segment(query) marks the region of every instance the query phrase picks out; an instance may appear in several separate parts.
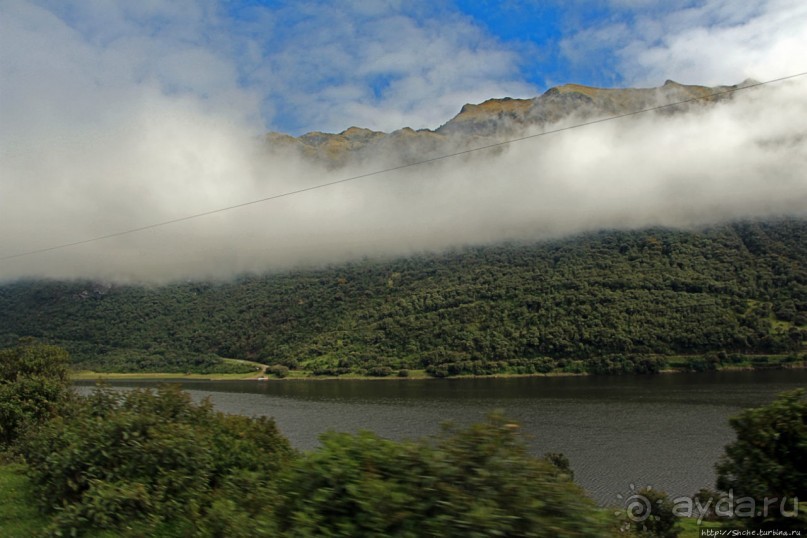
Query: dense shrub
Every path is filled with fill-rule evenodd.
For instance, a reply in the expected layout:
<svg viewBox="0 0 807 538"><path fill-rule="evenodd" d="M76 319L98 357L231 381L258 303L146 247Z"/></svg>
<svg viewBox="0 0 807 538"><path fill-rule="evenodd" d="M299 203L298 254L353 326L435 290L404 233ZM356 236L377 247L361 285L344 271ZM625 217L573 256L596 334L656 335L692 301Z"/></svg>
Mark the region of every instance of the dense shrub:
<svg viewBox="0 0 807 538"><path fill-rule="evenodd" d="M807 401L803 389L782 394L771 404L757 408L748 409L731 419L730 423L736 434L736 440L729 444L717 466L717 488L725 492L730 492L735 499L744 498L754 499L755 506L765 508L749 517L740 518L739 523L750 527L779 529L794 528L803 529L807 521L803 509L798 517L792 517L794 499L807 499ZM774 499L769 506L765 506L765 499Z"/></svg>
<svg viewBox="0 0 807 538"><path fill-rule="evenodd" d="M221 357L208 353L198 353L169 350L150 351L126 349L117 349L107 352L99 352L73 365L75 369L99 372L130 373L134 372L198 374L235 374L256 372L256 365L235 361L225 361Z"/></svg>
<svg viewBox="0 0 807 538"><path fill-rule="evenodd" d="M272 365L266 368L266 374L273 375L278 378L284 378L288 376L290 370L287 366L283 365Z"/></svg>
<svg viewBox="0 0 807 538"><path fill-rule="evenodd" d="M113 529L123 534L134 529L149 534L169 525L175 533L205 534L209 526L220 528L229 522L262 521L258 516L275 497L271 479L292 453L287 440L280 435L271 420L225 415L214 411L207 400L197 405L176 386L162 386L155 392L141 389L123 393L101 388L79 403L71 416L57 418L22 440L21 451L30 467L30 474L43 509L54 512L53 532L69 533L95 529ZM261 502L242 502L258 496ZM225 517L222 507L229 507Z"/></svg>
<svg viewBox="0 0 807 538"><path fill-rule="evenodd" d="M392 368L385 366L377 366L367 370L367 375L374 377L387 377L393 374Z"/></svg>
<svg viewBox="0 0 807 538"><path fill-rule="evenodd" d="M57 415L67 404L72 395L67 376L68 355L63 349L26 340L16 347L0 350L0 448L9 446L27 429Z"/></svg>
<svg viewBox="0 0 807 538"><path fill-rule="evenodd" d="M678 517L674 511L674 504L664 492L647 487L640 490L637 495L645 502L634 505L640 509L626 516L623 530L631 530L635 536L642 538L676 538L681 531Z"/></svg>
<svg viewBox="0 0 807 538"><path fill-rule="evenodd" d="M585 536L600 537L608 534L594 508L581 489L571 482L568 474L549 462L529 456L515 433L516 427L499 417L492 417L489 422L462 430L448 430L433 442L392 442L367 432L354 435L331 433L322 438L322 448L303 457L281 475L280 489L285 493L277 511L279 531L289 536L433 536L437 537L496 536L531 536L542 537Z"/></svg>

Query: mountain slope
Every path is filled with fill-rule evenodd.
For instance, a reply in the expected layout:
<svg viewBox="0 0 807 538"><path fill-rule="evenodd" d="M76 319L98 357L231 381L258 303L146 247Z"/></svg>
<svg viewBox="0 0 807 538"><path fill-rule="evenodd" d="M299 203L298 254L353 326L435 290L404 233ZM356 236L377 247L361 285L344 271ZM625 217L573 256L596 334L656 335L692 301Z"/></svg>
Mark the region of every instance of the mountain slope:
<svg viewBox="0 0 807 538"><path fill-rule="evenodd" d="M606 231L551 242L503 244L386 260L377 259L337 266L247 277L225 283L191 282L159 287L126 286L91 282L23 281L0 286L0 344L13 344L18 337L32 336L67 346L79 366L108 371L152 371L227 370L220 357L251 360L324 374L359 373L384 374L403 369L424 369L437 376L467 373L581 371L606 373L656 371L679 354L727 362L731 354L775 354L800 358L807 321L807 222L803 219L738 222L692 232L658 228L639 231ZM384 165L410 163L547 129L675 103L661 112L668 115L708 105L731 96L699 98L738 87L686 86L669 81L661 87L648 89L601 89L567 84L533 99L496 99L463 107L457 116L435 130L402 129L389 134L353 127L339 134L309 133L297 138L275 133L266 136L267 152L292 152L336 168L384 156ZM628 204L624 215L636 209Z"/></svg>
<svg viewBox="0 0 807 538"><path fill-rule="evenodd" d="M560 241L472 248L384 261L378 260L296 272L246 277L227 283L192 282L160 287L121 286L88 282L20 282L0 287L0 341L10 345L20 336L32 336L68 346L80 366L106 370L145 369L155 361L202 356L244 358L326 374L353 372L382 374L401 369L425 369L433 374L560 371L614 373L625 371L656 371L672 356L717 354L724 361L732 354L797 354L803 352L807 307L807 220L783 220L769 223L745 222L694 232L654 229L636 232L600 232Z"/></svg>

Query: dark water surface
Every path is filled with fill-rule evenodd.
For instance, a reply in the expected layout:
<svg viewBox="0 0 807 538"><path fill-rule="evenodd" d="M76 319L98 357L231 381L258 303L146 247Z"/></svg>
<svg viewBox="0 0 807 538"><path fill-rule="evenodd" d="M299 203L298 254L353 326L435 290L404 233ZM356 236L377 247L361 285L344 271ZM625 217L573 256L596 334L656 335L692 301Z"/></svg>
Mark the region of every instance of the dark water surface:
<svg viewBox="0 0 807 538"><path fill-rule="evenodd" d="M225 412L274 417L282 432L301 450L316 447L318 435L328 430L353 432L365 428L392 439L413 438L436 434L445 420L464 425L482 420L491 410L502 410L510 418L520 422L534 453L563 452L571 461L576 480L600 503L616 503L618 494L629 492L631 484L664 490L673 495L689 495L703 487L714 487L714 464L734 435L727 420L744 408L769 403L778 392L807 386L807 370L773 370L769 371L610 377L580 377L479 379L259 381L182 381L182 386L196 398L210 397L216 408ZM112 382L115 387L154 386L156 382Z"/></svg>

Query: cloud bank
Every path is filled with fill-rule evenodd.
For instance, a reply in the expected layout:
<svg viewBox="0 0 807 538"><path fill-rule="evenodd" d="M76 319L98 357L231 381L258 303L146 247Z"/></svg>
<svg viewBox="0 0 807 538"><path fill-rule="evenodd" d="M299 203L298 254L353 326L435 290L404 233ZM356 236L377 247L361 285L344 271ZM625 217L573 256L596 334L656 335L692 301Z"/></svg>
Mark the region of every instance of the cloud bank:
<svg viewBox="0 0 807 538"><path fill-rule="evenodd" d="M803 52L807 47L807 4L799 0L761 0L750 2L738 2L731 0L706 0L694 2L689 0L658 1L611 0L614 13L595 24L575 24L560 42L560 49L569 64L582 74L591 74L604 80L630 86L656 86L669 79L688 84L717 85L749 79L766 80L807 70Z"/></svg>
<svg viewBox="0 0 807 538"><path fill-rule="evenodd" d="M467 244L539 239L607 227L694 226L730 218L803 214L807 203L807 107L804 82L795 81L735 95L732 101L683 116L646 115L512 144L494 155L486 152L390 173L146 231L0 262L0 280L32 276L157 282L193 278L227 278L237 274L343 261L365 256L394 256ZM282 72L305 52L287 43L277 59L266 61L266 49L251 37L232 38L230 20L216 10L191 1L180 3L127 3L100 9L97 4L4 2L0 26L0 257L152 224L383 168L395 156L383 155L361 167L333 171L290 156L268 155L259 143L272 91L285 92L288 107L306 108L290 96L314 83ZM455 37L441 37L411 14L390 15L389 3L369 4L359 16L406 28L411 54L396 49L382 23L365 40L339 47L351 19L334 23L334 35L316 38L310 67L297 69L313 78L356 61L368 78L381 73L378 88L339 80L320 93L322 101L301 124L316 120L332 126L344 120L323 105L339 103L356 121L405 122L419 117L440 124L453 114L439 116L452 93L469 84L489 98L513 74L508 53L462 17L448 18ZM273 28L281 24L268 10L250 24ZM459 66L440 70L446 57L454 55ZM288 25L323 24L317 17ZM434 104L424 97L439 77L435 83ZM399 74L389 75L389 65L400 65ZM256 81L273 81L267 91ZM442 54L427 58L432 46Z"/></svg>

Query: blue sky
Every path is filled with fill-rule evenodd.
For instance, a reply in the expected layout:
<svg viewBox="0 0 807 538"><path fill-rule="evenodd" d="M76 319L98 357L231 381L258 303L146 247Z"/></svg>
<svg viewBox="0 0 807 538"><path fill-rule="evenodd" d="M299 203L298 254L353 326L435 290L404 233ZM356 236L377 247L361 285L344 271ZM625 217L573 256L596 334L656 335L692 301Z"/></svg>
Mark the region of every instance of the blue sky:
<svg viewBox="0 0 807 538"><path fill-rule="evenodd" d="M116 92L156 83L165 94L191 96L219 109L247 116L256 128L300 134L313 129L336 133L354 124L387 131L407 126L435 128L452 117L464 103L505 96L532 97L555 85L571 82L600 86L660 85L668 78L687 83L732 84L753 76L759 79L787 74L798 62L805 41L807 10L798 0L759 0L751 3L732 0L610 0L599 2L583 0L476 0L257 1L152 0L148 2L24 1L9 0L0 4L0 15L8 34L22 37L3 49L6 70L47 46L57 67L50 73L39 70L32 83L61 86L72 64L74 78L95 78L95 102L117 99ZM23 36L41 42L32 50L23 48ZM7 78L4 90L11 95L20 88ZM67 80L67 86L83 82Z"/></svg>

